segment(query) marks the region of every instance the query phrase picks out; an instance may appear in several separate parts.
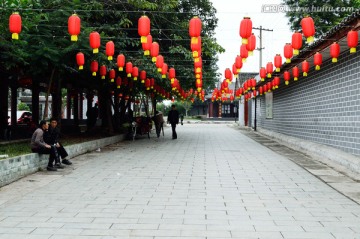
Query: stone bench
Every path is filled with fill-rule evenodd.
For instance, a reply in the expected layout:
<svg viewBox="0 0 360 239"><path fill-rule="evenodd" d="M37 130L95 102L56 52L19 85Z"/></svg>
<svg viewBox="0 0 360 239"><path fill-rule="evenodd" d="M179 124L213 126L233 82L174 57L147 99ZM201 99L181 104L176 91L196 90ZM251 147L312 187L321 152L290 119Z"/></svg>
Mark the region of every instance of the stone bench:
<svg viewBox="0 0 360 239"><path fill-rule="evenodd" d="M36 153L30 153L28 154L0 160L0 187L1 187L40 170L46 168L48 161L49 155L45 155ZM77 156L97 149L103 147L107 145L113 144L118 142L124 140L125 135L119 135L115 136L94 140L72 145L64 146L69 155L68 157L69 159ZM30 152L30 146L29 149Z"/></svg>

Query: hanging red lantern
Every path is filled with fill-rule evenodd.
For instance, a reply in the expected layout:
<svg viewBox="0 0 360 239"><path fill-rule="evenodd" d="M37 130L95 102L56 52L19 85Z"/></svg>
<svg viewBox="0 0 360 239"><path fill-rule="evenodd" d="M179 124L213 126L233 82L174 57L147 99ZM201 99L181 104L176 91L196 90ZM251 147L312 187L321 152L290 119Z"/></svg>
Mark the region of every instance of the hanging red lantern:
<svg viewBox="0 0 360 239"><path fill-rule="evenodd" d="M99 33L94 31L95 32L91 32L89 38L90 43L90 47L93 48L93 53L95 54L99 52L100 42L101 42L100 39L100 35Z"/></svg>
<svg viewBox="0 0 360 239"><path fill-rule="evenodd" d="M125 66L125 56L123 54L119 54L117 57L117 63L118 69L119 71L123 71L123 67Z"/></svg>
<svg viewBox="0 0 360 239"><path fill-rule="evenodd" d="M155 80L156 79L152 78L150 80L150 88L153 89L155 85Z"/></svg>
<svg viewBox="0 0 360 239"><path fill-rule="evenodd" d="M335 63L337 62L337 58L339 57L340 51L340 45L336 42L334 42L330 47L330 54L332 58L332 62Z"/></svg>
<svg viewBox="0 0 360 239"><path fill-rule="evenodd" d="M260 86L259 89L259 94L262 95L263 95L263 86Z"/></svg>
<svg viewBox="0 0 360 239"><path fill-rule="evenodd" d="M152 42L152 37L149 33L149 35L147 35L147 39L146 43L142 43L142 48L144 51L144 55L146 56L150 55L150 53Z"/></svg>
<svg viewBox="0 0 360 239"><path fill-rule="evenodd" d="M153 42L151 46L150 54L152 58L152 62L156 62L156 59L159 54L159 44L157 42Z"/></svg>
<svg viewBox="0 0 360 239"><path fill-rule="evenodd" d="M284 47L284 56L286 59L286 63L290 63L291 61L292 56L293 58L293 48L291 44L290 43L286 43Z"/></svg>
<svg viewBox="0 0 360 239"><path fill-rule="evenodd" d="M261 67L260 70L259 74L262 82L263 81L264 81L266 77L266 72L267 74L265 67Z"/></svg>
<svg viewBox="0 0 360 239"><path fill-rule="evenodd" d="M234 76L237 76L238 74L237 70L236 65L237 64L233 63L232 68L232 72Z"/></svg>
<svg viewBox="0 0 360 239"><path fill-rule="evenodd" d="M235 65L237 69L237 73L240 73L240 71L243 65L241 56L237 55L237 57L235 59Z"/></svg>
<svg viewBox="0 0 360 239"><path fill-rule="evenodd" d="M91 68L90 66L93 77L94 76L96 76L96 72L98 71L98 62L96 61L92 61L91 64Z"/></svg>
<svg viewBox="0 0 360 239"><path fill-rule="evenodd" d="M276 77L278 76L274 77L274 87L277 89L280 83L280 77Z"/></svg>
<svg viewBox="0 0 360 239"><path fill-rule="evenodd" d="M173 81L174 80L176 76L176 72L174 68L170 68L169 71L169 78L171 81L172 83Z"/></svg>
<svg viewBox="0 0 360 239"><path fill-rule="evenodd" d="M268 89L267 84L264 84L263 87L263 91L265 95L268 91Z"/></svg>
<svg viewBox="0 0 360 239"><path fill-rule="evenodd" d="M239 34L242 39L242 44L248 44L248 39L251 35L252 31L252 22L250 18L251 17L244 17L242 21L241 19L240 25Z"/></svg>
<svg viewBox="0 0 360 239"><path fill-rule="evenodd" d="M314 60L315 70L320 70L320 67L322 63L322 54L318 52L317 51L314 55Z"/></svg>
<svg viewBox="0 0 360 239"><path fill-rule="evenodd" d="M116 78L116 73L114 69L111 69L109 72L109 74L110 82L114 82L115 76Z"/></svg>
<svg viewBox="0 0 360 239"><path fill-rule="evenodd" d="M80 34L81 22L81 21L78 15L76 14L72 14L68 19L68 31L71 36L71 41L77 41L78 39L78 35Z"/></svg>
<svg viewBox="0 0 360 239"><path fill-rule="evenodd" d="M113 56L115 51L115 46L113 41L110 41L106 43L106 55L108 56L108 60L111 60L109 61L113 60Z"/></svg>
<svg viewBox="0 0 360 239"><path fill-rule="evenodd" d="M302 44L302 34L298 32L296 32L292 34L292 43L291 43L293 50L294 48L293 53L294 55L298 55L299 53L300 48L301 50Z"/></svg>
<svg viewBox="0 0 360 239"><path fill-rule="evenodd" d="M280 72L280 68L282 65L282 58L280 54L276 54L276 56L274 58L274 64L276 68L276 72Z"/></svg>
<svg viewBox="0 0 360 239"><path fill-rule="evenodd" d="M166 75L168 71L168 64L166 63L164 63L161 69L162 78L166 78Z"/></svg>
<svg viewBox="0 0 360 239"><path fill-rule="evenodd" d="M147 75L145 70L141 70L143 71L140 71L140 77L141 83L145 83L145 82Z"/></svg>
<svg viewBox="0 0 360 239"><path fill-rule="evenodd" d="M83 66L85 63L85 61L84 54L80 52L78 53L77 53L76 57L77 65L79 66L79 70L83 70Z"/></svg>
<svg viewBox="0 0 360 239"><path fill-rule="evenodd" d="M297 81L299 76L299 68L296 66L292 68L292 72L294 79L294 81Z"/></svg>
<svg viewBox="0 0 360 239"><path fill-rule="evenodd" d="M149 78L148 77L145 81L145 84L146 90L150 90L151 84L151 82Z"/></svg>
<svg viewBox="0 0 360 239"><path fill-rule="evenodd" d="M191 43L196 43L201 34L202 27L202 23L199 17L194 17L190 20L189 25L189 35L191 38Z"/></svg>
<svg viewBox="0 0 360 239"><path fill-rule="evenodd" d="M107 69L105 65L101 65L100 67L100 71L99 71L101 78L101 79L105 79L106 78L107 70Z"/></svg>
<svg viewBox="0 0 360 239"><path fill-rule="evenodd" d="M302 69L304 78L305 77L308 75L309 67L309 61L308 63L305 59L302 63Z"/></svg>
<svg viewBox="0 0 360 239"><path fill-rule="evenodd" d="M131 62L127 62L126 65L126 70L125 68L127 75L127 77L131 77L132 75L133 68L133 64Z"/></svg>
<svg viewBox="0 0 360 239"><path fill-rule="evenodd" d="M226 68L224 73L226 81L229 83L232 81L232 74L230 69L228 68Z"/></svg>
<svg viewBox="0 0 360 239"><path fill-rule="evenodd" d="M257 95L257 91L255 90L253 90L253 97L255 97L256 99Z"/></svg>
<svg viewBox="0 0 360 239"><path fill-rule="evenodd" d="M347 35L347 42L350 49L350 53L354 53L356 52L356 48L358 44L358 32L356 31L350 30Z"/></svg>
<svg viewBox="0 0 360 239"><path fill-rule="evenodd" d="M272 62L268 62L266 66L266 71L268 79L269 77L270 79L273 71L273 66Z"/></svg>
<svg viewBox="0 0 360 239"><path fill-rule="evenodd" d="M162 66L163 68L164 60L164 59L162 55L158 55L156 58L156 62L155 64L158 70L158 72L161 72Z"/></svg>
<svg viewBox="0 0 360 239"><path fill-rule="evenodd" d="M146 43L147 41L147 35L151 34L150 33L150 19L146 16L141 16L138 20L138 33L141 37L141 43Z"/></svg>
<svg viewBox="0 0 360 239"><path fill-rule="evenodd" d="M250 83L252 91L253 89L254 91L257 83L255 79L256 78L252 78L251 80L250 78Z"/></svg>
<svg viewBox="0 0 360 239"><path fill-rule="evenodd" d="M139 71L138 67L134 66L132 69L132 74L134 82L135 80L136 82L139 75Z"/></svg>
<svg viewBox="0 0 360 239"><path fill-rule="evenodd" d="M285 85L288 85L289 84L290 76L290 72L289 71L285 71L283 74L284 79L285 83Z"/></svg>
<svg viewBox="0 0 360 239"><path fill-rule="evenodd" d="M19 34L21 33L22 27L22 21L21 17L18 12L15 12L11 14L9 18L9 30L12 34L12 39L17 40L19 39Z"/></svg>
<svg viewBox="0 0 360 239"><path fill-rule="evenodd" d="M191 42L191 49L193 53L192 56L193 54L193 58L196 58L200 56L199 52L201 52L202 43L201 38L202 37L198 37L196 42L192 43L194 42Z"/></svg>
<svg viewBox="0 0 360 239"><path fill-rule="evenodd" d="M121 85L122 81L121 83L122 80L120 76L118 76L116 80L116 84L118 89L121 88Z"/></svg>
<svg viewBox="0 0 360 239"><path fill-rule="evenodd" d="M252 33L248 39L248 44L246 44L246 47L248 51L248 53L251 57L253 54L254 49L255 51L256 45L256 38L254 34Z"/></svg>
<svg viewBox="0 0 360 239"><path fill-rule="evenodd" d="M302 28L302 31L304 35L307 39L307 42L310 43L314 41L315 30L314 23L313 19L311 17L307 16L302 19L300 23Z"/></svg>
<svg viewBox="0 0 360 239"><path fill-rule="evenodd" d="M242 44L240 47L240 57L242 58L242 62L245 62L248 56L248 51L245 44Z"/></svg>

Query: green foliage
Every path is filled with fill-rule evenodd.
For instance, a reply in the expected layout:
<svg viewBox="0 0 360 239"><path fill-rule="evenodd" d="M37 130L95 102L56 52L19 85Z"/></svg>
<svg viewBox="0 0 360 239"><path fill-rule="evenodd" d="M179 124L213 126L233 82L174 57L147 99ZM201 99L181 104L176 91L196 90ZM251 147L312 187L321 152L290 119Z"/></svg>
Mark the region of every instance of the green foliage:
<svg viewBox="0 0 360 239"><path fill-rule="evenodd" d="M360 6L360 0L351 0L347 1L337 0L300 0L302 1L294 0L283 0L283 4L286 4L289 8L294 10L287 11L286 16L288 17L291 30L297 31L301 31L301 27L300 23L302 18L306 16L311 16L314 20L316 31L315 36L319 37L325 33L338 23L345 17L352 13L349 9L357 10ZM297 8L300 11L296 11ZM336 10L337 7L339 10ZM342 9L345 11L340 10Z"/></svg>
<svg viewBox="0 0 360 239"><path fill-rule="evenodd" d="M25 103L21 102L17 105L17 109L20 110L26 111L30 111L30 107Z"/></svg>

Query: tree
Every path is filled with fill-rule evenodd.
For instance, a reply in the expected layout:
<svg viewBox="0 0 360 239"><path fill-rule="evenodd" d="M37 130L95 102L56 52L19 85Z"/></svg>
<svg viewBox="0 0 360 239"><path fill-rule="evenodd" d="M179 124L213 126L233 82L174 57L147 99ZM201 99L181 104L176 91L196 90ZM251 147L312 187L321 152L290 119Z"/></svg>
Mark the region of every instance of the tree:
<svg viewBox="0 0 360 239"><path fill-rule="evenodd" d="M315 37L320 37L334 26L339 23L342 19L352 13L349 9L354 11L360 7L360 0L348 0L346 1L340 0L283 0L283 4L288 5L288 10L285 15L288 17L291 30L297 31L301 31L301 27L300 22L303 17L308 16L312 17L314 21L316 30Z"/></svg>

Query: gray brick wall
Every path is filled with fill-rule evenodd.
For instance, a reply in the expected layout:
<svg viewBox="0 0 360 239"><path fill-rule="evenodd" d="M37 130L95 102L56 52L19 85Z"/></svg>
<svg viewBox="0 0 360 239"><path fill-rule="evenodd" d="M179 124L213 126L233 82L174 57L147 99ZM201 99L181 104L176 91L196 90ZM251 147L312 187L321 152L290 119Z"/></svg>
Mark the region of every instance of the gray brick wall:
<svg viewBox="0 0 360 239"><path fill-rule="evenodd" d="M283 85L273 93L273 119L265 119L265 96L259 97L260 106L257 115L257 126L283 134L331 146L355 155L360 155L360 50L358 46L357 53L350 55L348 50L341 55L337 63L331 63L331 59L323 63L320 71L316 71L312 68L307 77L300 77L296 83L291 80L289 86Z"/></svg>

